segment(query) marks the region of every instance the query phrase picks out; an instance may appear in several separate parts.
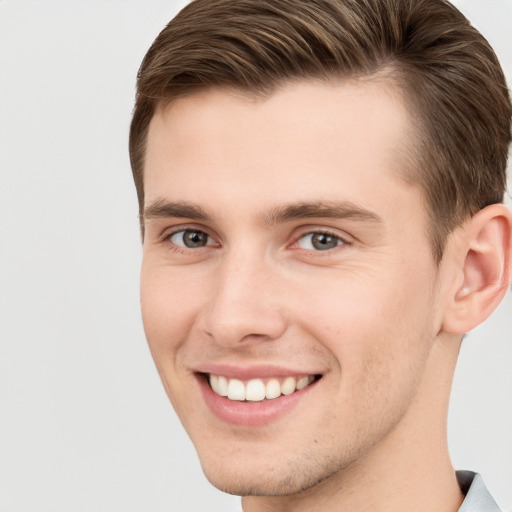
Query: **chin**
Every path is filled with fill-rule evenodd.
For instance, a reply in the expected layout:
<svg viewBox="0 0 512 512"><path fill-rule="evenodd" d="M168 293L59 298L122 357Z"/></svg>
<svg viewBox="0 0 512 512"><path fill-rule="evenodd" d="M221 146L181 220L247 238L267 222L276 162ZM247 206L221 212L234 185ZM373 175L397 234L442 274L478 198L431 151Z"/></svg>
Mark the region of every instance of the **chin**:
<svg viewBox="0 0 512 512"><path fill-rule="evenodd" d="M285 496L295 494L305 490L315 485L314 483L301 482L298 478L290 476L278 478L272 478L253 475L250 470L245 474L230 475L218 474L211 474L204 472L210 483L221 491L230 494L240 496Z"/></svg>
<svg viewBox="0 0 512 512"><path fill-rule="evenodd" d="M294 495L306 491L332 476L340 468L334 467L333 461L325 461L321 463L310 463L307 469L296 461L287 461L283 464L276 465L274 461L264 467L255 467L250 461L244 461L243 467L234 467L226 468L227 460L220 464L210 465L202 463L204 472L206 477L213 486L226 493L239 496L285 496Z"/></svg>

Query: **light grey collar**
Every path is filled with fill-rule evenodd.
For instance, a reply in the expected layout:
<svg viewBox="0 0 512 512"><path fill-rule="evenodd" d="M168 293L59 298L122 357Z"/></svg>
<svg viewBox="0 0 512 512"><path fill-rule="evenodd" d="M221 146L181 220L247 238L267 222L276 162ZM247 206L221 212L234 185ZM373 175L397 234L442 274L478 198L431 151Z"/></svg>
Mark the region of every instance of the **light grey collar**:
<svg viewBox="0 0 512 512"><path fill-rule="evenodd" d="M490 494L485 485L482 478L479 474L468 471L458 471L456 473L459 485L462 491L466 496L458 512L501 512L501 510Z"/></svg>

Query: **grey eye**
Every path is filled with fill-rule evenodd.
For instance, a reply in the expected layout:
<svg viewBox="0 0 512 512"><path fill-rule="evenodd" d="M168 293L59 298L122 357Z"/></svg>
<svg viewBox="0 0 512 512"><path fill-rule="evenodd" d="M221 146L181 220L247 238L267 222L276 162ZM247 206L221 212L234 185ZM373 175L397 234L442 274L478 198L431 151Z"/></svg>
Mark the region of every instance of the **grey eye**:
<svg viewBox="0 0 512 512"><path fill-rule="evenodd" d="M178 246L189 248L200 248L209 245L213 245L212 241L208 235L202 231L196 230L187 229L175 233L170 237L171 242Z"/></svg>
<svg viewBox="0 0 512 512"><path fill-rule="evenodd" d="M309 250L324 251L330 250L335 248L338 246L343 244L343 241L338 237L334 235L327 233L316 232L314 233L309 233L301 237L298 241L298 245L303 249Z"/></svg>

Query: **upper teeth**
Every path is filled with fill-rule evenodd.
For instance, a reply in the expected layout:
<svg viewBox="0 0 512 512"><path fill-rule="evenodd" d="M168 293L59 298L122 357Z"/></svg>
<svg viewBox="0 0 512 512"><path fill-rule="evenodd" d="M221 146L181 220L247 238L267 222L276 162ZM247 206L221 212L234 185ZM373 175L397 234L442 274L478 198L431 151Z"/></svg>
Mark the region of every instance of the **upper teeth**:
<svg viewBox="0 0 512 512"><path fill-rule="evenodd" d="M254 379L244 382L238 379L230 379L223 376L209 375L209 380L211 387L215 393L221 396L226 396L229 400L244 401L259 401L276 398L282 395L288 395L309 385L314 379L313 375L297 378L290 376L281 381L277 378L270 378L266 383L261 379Z"/></svg>

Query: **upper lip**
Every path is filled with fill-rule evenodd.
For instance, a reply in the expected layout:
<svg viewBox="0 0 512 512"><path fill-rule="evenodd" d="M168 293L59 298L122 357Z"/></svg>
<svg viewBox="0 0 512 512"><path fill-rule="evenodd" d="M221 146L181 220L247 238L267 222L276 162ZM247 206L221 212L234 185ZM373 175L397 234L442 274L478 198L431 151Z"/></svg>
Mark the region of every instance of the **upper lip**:
<svg viewBox="0 0 512 512"><path fill-rule="evenodd" d="M253 365L247 366L216 363L204 363L195 367L194 371L198 373L220 375L229 378L235 378L241 380L248 380L256 378L289 377L289 376L298 377L321 374L322 372L308 370L294 369L278 365Z"/></svg>

